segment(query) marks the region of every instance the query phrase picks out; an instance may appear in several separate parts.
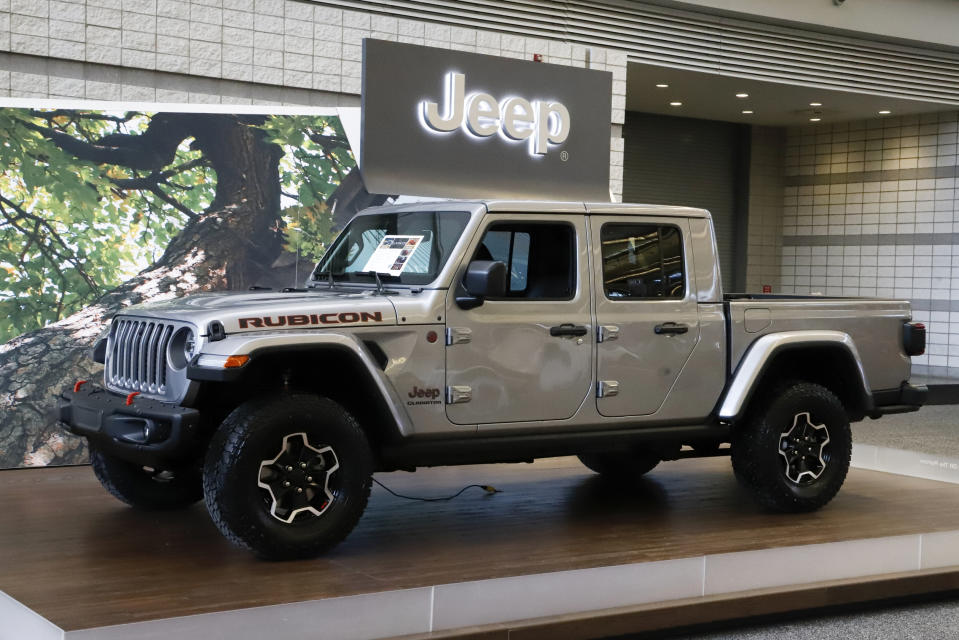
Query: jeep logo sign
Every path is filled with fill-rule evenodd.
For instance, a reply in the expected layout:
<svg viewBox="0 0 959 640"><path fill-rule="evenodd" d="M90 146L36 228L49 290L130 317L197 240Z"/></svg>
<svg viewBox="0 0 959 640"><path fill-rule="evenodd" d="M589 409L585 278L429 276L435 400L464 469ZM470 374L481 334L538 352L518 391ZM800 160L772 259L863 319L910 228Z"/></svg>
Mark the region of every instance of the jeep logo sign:
<svg viewBox="0 0 959 640"><path fill-rule="evenodd" d="M570 129L570 113L562 103L547 101L531 101L518 97L509 97L498 103L494 97L486 93L474 93L465 98L465 74L451 72L447 74L444 115L440 114L438 102L423 101L421 110L424 126L438 132L452 132L461 127L467 132L480 137L489 137L501 131L508 139L518 141L529 139L531 153L546 154L549 143L560 144L567 139Z"/></svg>
<svg viewBox="0 0 959 640"><path fill-rule="evenodd" d="M366 189L372 193L462 198L498 198L605 201L609 199L609 159L612 74L608 72L377 40L365 39L363 53L362 133L360 163Z"/></svg>

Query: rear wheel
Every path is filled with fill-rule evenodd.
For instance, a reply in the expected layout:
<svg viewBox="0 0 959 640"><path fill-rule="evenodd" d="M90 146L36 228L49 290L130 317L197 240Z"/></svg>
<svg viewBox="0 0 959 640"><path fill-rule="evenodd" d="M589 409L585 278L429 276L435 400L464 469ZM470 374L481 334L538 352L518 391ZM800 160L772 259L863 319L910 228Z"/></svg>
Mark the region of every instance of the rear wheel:
<svg viewBox="0 0 959 640"><path fill-rule="evenodd" d="M91 445L90 450L90 459L95 475L106 490L120 500L134 507L155 510L167 510L183 508L193 504L203 498L202 481L201 474L198 468L189 467L163 470L137 465L102 452Z"/></svg>
<svg viewBox="0 0 959 640"><path fill-rule="evenodd" d="M783 386L763 400L745 421L734 430L731 454L734 471L740 482L750 489L761 505L774 510L794 512L812 511L825 505L836 495L843 483L849 468L852 446L848 417L842 404L832 392L819 385L806 382L794 382Z"/></svg>
<svg viewBox="0 0 959 640"><path fill-rule="evenodd" d="M661 460L659 456L647 451L623 451L617 452L590 453L578 455L579 460L588 468L604 477L617 480L628 480L637 478L647 473L656 467Z"/></svg>
<svg viewBox="0 0 959 640"><path fill-rule="evenodd" d="M365 507L370 493L373 459L367 439L355 419L337 403L317 396L297 394L252 401L240 406L225 419L212 440L204 468L204 488L208 509L216 525L228 539L268 559L289 559L315 556L335 546L354 528Z"/></svg>

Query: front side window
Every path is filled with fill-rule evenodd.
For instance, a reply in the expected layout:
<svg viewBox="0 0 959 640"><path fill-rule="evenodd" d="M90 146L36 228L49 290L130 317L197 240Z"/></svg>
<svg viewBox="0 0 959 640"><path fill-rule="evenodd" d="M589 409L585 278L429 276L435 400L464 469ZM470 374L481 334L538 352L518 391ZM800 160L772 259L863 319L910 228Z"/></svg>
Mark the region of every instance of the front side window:
<svg viewBox="0 0 959 640"><path fill-rule="evenodd" d="M473 259L502 261L507 266L509 277L507 298L536 299L571 299L575 290L574 231L570 224L515 223L495 223L484 234L480 245Z"/></svg>
<svg viewBox="0 0 959 640"><path fill-rule="evenodd" d="M601 232L603 275L605 295L611 299L646 299L683 298L685 294L685 276L681 232L677 227L657 224L642 224L616 223L603 225Z"/></svg>
<svg viewBox="0 0 959 640"><path fill-rule="evenodd" d="M438 276L469 221L469 213L461 211L414 211L409 212L360 215L350 221L320 261L313 274L313 281L324 281L331 275L337 281L372 283L376 279L370 272L375 271L383 281L413 285L429 284Z"/></svg>

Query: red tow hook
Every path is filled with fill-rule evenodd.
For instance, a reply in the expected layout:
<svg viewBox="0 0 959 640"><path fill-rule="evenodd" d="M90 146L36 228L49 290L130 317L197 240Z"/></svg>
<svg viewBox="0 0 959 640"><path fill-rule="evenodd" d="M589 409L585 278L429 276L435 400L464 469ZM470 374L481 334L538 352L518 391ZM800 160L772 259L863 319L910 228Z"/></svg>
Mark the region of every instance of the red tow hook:
<svg viewBox="0 0 959 640"><path fill-rule="evenodd" d="M85 380L78 380L75 384L73 390L74 393L80 392L79 391L83 384L84 384L89 381Z"/></svg>
<svg viewBox="0 0 959 640"><path fill-rule="evenodd" d="M125 404L128 406L132 405L135 397L141 394L139 393L141 392L133 392L127 395Z"/></svg>

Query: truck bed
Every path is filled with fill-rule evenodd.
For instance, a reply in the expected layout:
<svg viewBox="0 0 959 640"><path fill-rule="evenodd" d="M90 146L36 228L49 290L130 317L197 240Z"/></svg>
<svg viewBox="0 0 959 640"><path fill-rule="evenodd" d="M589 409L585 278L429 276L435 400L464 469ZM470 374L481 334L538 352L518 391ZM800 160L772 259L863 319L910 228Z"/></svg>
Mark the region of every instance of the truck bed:
<svg viewBox="0 0 959 640"><path fill-rule="evenodd" d="M910 375L911 363L903 348L902 324L911 320L910 302L890 299L764 294L733 294L724 295L724 302L729 334L729 361L734 368L748 349L759 337L774 332L819 330L840 331L848 334L853 340L860 356L871 392L898 388Z"/></svg>

